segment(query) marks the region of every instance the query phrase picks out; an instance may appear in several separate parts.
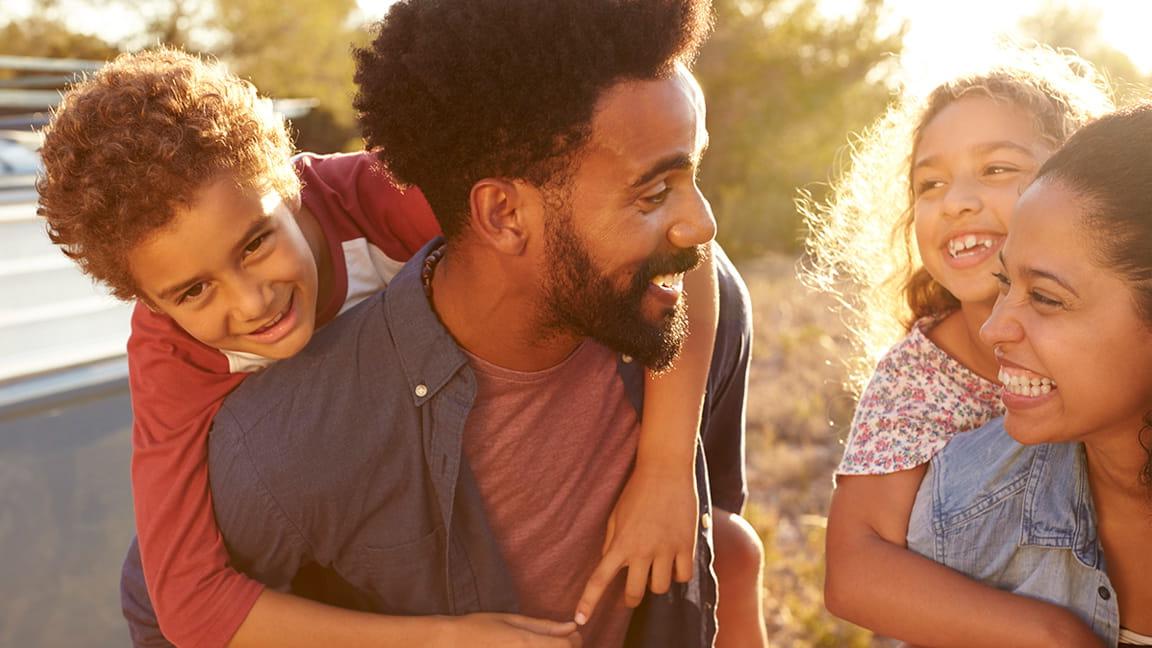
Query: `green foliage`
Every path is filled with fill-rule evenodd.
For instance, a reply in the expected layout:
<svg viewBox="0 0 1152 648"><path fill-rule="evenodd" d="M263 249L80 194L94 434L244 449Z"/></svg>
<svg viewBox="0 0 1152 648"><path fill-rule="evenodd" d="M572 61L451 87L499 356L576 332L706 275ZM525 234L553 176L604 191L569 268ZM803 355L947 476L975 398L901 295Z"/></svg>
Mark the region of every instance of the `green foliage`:
<svg viewBox="0 0 1152 648"><path fill-rule="evenodd" d="M69 30L58 21L49 16L37 14L22 20L10 22L0 28L0 55L7 55L54 58L103 59L114 57L118 52L117 47L97 37L73 32Z"/></svg>
<svg viewBox="0 0 1152 648"><path fill-rule="evenodd" d="M858 14L835 20L819 14L817 0L716 0L717 30L702 52L696 69L708 99L711 146L703 167L701 182L721 224L719 238L729 252L743 257L769 250L796 252L800 249L801 223L794 206L797 187L808 187L820 200L823 187L808 184L832 176L836 152L846 144L846 133L862 129L882 111L890 95L884 83L883 65L900 50L901 32L882 37L877 32L882 0L864 0Z"/></svg>
<svg viewBox="0 0 1152 648"><path fill-rule="evenodd" d="M1099 27L1103 10L1084 5L1072 7L1050 1L1035 14L1024 18L1020 23L1021 30L1030 38L1053 47L1070 49L1091 62L1107 76L1117 92L1117 105L1125 106L1148 99L1148 88L1152 83L1152 78L1141 72L1128 55L1106 42L1101 36Z"/></svg>
<svg viewBox="0 0 1152 648"><path fill-rule="evenodd" d="M298 147L323 153L360 146L352 103L354 93L352 47L367 38L367 32L349 24L349 18L356 6L355 0L215 0L216 10L214 25L228 35L224 44L216 49L218 54L231 65L233 71L253 81L263 94L276 97L311 97L319 102L312 115L296 124Z"/></svg>

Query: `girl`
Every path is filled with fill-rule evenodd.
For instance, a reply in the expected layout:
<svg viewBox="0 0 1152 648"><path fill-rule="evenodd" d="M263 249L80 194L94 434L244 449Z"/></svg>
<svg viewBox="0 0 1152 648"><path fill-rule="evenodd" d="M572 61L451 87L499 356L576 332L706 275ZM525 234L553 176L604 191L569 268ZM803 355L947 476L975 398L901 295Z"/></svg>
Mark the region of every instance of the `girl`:
<svg viewBox="0 0 1152 648"><path fill-rule="evenodd" d="M46 132L40 214L47 219L52 239L87 272L123 299L138 299L128 354L134 413L133 487L143 566L155 611L168 639L179 645L267 644L272 632L305 643L380 636L378 618L338 611L270 591L229 568L227 553L213 518L206 472L206 436L221 400L248 374L303 349L315 329L383 287L405 260L439 230L419 191L394 189L367 154L289 159L290 143L283 123L249 85L215 65L176 51L164 50L122 56L68 92ZM672 426L676 434L642 432L637 467L618 504L608 558L646 575L652 564L674 566L677 580L688 579L696 528L696 499L691 476L696 431L715 323L715 278L711 266L689 275L689 291L702 297L690 316L698 332L689 338L678 370L653 382L642 429ZM140 293L127 252L188 210L207 206L257 226L236 241L213 235L207 224L196 242L207 256L237 259L228 277L207 277L146 296ZM640 598L648 578L630 578L629 597ZM572 632L572 623L533 624L551 633ZM671 470L688 476L669 489L663 478ZM595 602L580 611L586 619Z"/></svg>
<svg viewBox="0 0 1152 648"><path fill-rule="evenodd" d="M817 286L838 291L861 356L851 367L851 383L857 389L877 351L901 326L907 335L883 357L864 391L852 424L829 515L827 546L826 604L831 612L881 633L916 643L965 646L1044 645L1052 628L1084 626L1064 610L982 586L904 550L908 516L927 461L958 432L974 428L1001 414L995 357L977 335L998 294L994 273L1015 200L1042 164L1078 126L1112 108L1108 94L1087 62L1039 47L1004 53L995 67L941 84L922 101L906 98L894 104L858 145L850 172L836 185L832 203L823 210L809 210L811 266L808 279ZM946 604L924 597L924 591L950 591ZM978 625L956 612L962 609L982 615Z"/></svg>

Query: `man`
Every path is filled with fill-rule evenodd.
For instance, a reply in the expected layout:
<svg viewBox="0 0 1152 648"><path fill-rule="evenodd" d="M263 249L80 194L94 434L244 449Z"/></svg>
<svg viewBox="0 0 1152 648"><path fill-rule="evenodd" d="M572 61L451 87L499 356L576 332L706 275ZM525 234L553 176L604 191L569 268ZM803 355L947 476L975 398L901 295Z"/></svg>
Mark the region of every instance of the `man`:
<svg viewBox="0 0 1152 648"><path fill-rule="evenodd" d="M467 4L414 0L394 5L371 46L358 54L359 109L367 138L397 178L420 186L440 220L448 242L429 246L402 270L388 290L322 330L305 352L249 380L230 397L217 417L210 448L212 486L218 521L239 568L277 588L318 564L327 583L351 586L347 597L321 591L322 599L389 615L388 638L402 645L500 644L514 636L532 642L579 641L570 628L481 613L518 611L554 619L574 606L554 603L578 590L595 565L608 513L635 456L642 364L661 367L674 357L683 337L683 304L678 277L705 259L716 227L694 177L707 141L702 93L686 68L708 28L707 2L527 1L481 0ZM698 456L702 515L697 563L690 582L648 599L634 615L619 604L621 589L609 593L583 634L594 645L710 646L715 632L708 482ZM746 295L721 254L721 320L702 429L706 442L739 461L748 343L746 328ZM730 460L712 493L734 510L742 503L743 480Z"/></svg>

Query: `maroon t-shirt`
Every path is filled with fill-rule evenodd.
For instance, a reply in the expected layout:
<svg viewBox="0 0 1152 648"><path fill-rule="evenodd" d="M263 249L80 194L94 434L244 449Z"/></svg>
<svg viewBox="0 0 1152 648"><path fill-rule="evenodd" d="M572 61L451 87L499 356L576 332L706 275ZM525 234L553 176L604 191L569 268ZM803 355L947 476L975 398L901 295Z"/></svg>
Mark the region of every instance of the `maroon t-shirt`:
<svg viewBox="0 0 1152 648"><path fill-rule="evenodd" d="M557 366L533 373L504 369L469 354L478 382L475 404L464 426L464 452L475 475L491 523L517 589L523 615L565 621L572 619L582 590L600 558L608 518L630 474L638 443L639 420L617 372L617 354L589 339ZM624 581L622 573L605 593L588 624L582 630L585 645L600 647L622 646L632 611L623 604Z"/></svg>

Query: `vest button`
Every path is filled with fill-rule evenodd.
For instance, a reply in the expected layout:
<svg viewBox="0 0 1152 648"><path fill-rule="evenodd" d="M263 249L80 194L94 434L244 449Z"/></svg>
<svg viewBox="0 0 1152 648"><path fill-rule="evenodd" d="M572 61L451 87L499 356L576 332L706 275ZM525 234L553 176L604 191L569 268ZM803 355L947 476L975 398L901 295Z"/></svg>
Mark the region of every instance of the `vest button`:
<svg viewBox="0 0 1152 648"><path fill-rule="evenodd" d="M1111 593L1107 587L1101 586L1098 589L1098 593L1101 598L1106 601L1111 598Z"/></svg>
<svg viewBox="0 0 1152 648"><path fill-rule="evenodd" d="M424 384L420 384L415 387L415 395L420 398L425 397L428 393L428 387Z"/></svg>
<svg viewBox="0 0 1152 648"><path fill-rule="evenodd" d="M627 354L621 354L621 359L624 363L629 364L633 361L633 357Z"/></svg>

